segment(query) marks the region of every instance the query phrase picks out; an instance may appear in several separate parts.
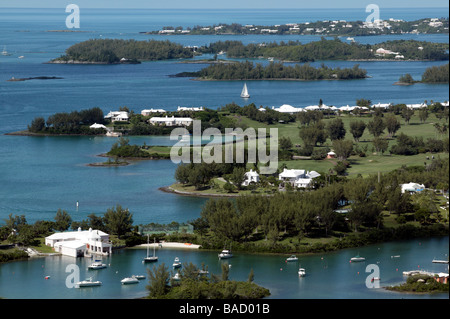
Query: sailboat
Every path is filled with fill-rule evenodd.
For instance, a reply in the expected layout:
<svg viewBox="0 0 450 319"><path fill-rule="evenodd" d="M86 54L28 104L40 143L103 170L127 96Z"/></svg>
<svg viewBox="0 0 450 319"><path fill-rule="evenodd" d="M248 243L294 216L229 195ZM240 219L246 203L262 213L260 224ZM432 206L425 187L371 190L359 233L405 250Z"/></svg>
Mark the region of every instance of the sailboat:
<svg viewBox="0 0 450 319"><path fill-rule="evenodd" d="M6 49L6 48L5 46L2 52L2 55L5 56L10 56L11 55Z"/></svg>
<svg viewBox="0 0 450 319"><path fill-rule="evenodd" d="M154 238L154 249L153 256L149 256L149 236L148 234L147 251L147 255L144 259L144 262L154 262L158 261L158 257L155 255L156 243L156 238Z"/></svg>
<svg viewBox="0 0 450 319"><path fill-rule="evenodd" d="M245 83L241 93L241 97L244 98L249 98L250 96L248 92L247 86L246 83Z"/></svg>

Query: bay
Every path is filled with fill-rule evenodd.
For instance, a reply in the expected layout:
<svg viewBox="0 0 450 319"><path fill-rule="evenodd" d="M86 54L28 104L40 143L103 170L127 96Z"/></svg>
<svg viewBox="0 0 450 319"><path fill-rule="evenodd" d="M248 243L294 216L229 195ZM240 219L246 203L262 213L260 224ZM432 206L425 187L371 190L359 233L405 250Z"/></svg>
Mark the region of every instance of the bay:
<svg viewBox="0 0 450 319"><path fill-rule="evenodd" d="M145 287L148 283L148 277L134 285L122 285L119 280L132 275L147 275L147 270L164 263L174 275L172 264L175 257L179 257L182 264L191 262L199 267L203 264L208 267L209 274L221 275L221 263L231 264L229 279L245 281L253 268L255 282L271 291L270 299L448 299L448 293L432 294L410 294L386 291L383 287L403 283L407 279L403 275L403 271L422 270L433 272L447 271L447 265L431 263L434 258L441 259L448 259L449 241L448 236L443 238L419 239L378 244L356 249L347 249L337 252L300 256L298 262L285 262L287 256L279 255L267 255L235 253L233 258L222 261L217 258L218 252L187 249L157 249L156 253L159 258L157 263L143 264L142 260L146 253L146 249L127 249L116 251L110 256L101 260L109 267L99 270L87 270L92 260L88 258L75 258L62 256L38 257L26 261L10 262L0 266L0 296L9 299L128 299L145 297L148 293ZM86 288L71 288L75 272L71 269L75 266L79 268L79 280L91 277L102 282L102 286ZM367 288L365 279L373 273L365 268L370 265L378 267L380 279L380 288ZM350 258L358 254L365 257L367 261L358 263L349 263ZM306 277L298 277L299 266L306 269Z"/></svg>

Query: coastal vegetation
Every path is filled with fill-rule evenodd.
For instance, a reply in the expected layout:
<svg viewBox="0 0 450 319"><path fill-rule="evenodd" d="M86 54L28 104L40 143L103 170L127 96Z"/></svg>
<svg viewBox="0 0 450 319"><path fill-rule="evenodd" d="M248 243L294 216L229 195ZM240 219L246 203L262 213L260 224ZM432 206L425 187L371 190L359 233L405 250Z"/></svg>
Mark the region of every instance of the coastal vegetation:
<svg viewBox="0 0 450 319"><path fill-rule="evenodd" d="M409 40L398 40L388 41L371 45L369 44L350 43L344 42L338 38L330 39L323 37L318 41L314 41L303 44L298 41L281 42L277 43L275 42L259 44L252 43L245 45L239 41L219 41L198 49L202 53L210 53L214 54L226 52L227 58L275 58L283 61L300 62L307 62L331 60L384 60L388 59L395 60L396 54L380 54L376 51L381 48L397 53L403 56L402 60L448 60L449 56L448 51L449 47L448 43L435 43L423 41Z"/></svg>
<svg viewBox="0 0 450 319"><path fill-rule="evenodd" d="M431 84L435 83L439 84L440 83L449 83L449 63L439 66L428 67L422 75L421 81L414 80L412 76L408 73L401 76L396 84L403 84L410 85L416 83L427 83Z"/></svg>
<svg viewBox="0 0 450 319"><path fill-rule="evenodd" d="M94 107L94 108L77 111L56 113L49 116L46 121L43 117L38 117L34 118L29 126L28 124L28 131L32 133L41 134L66 134L89 135L105 134L105 129L91 129L89 126L95 123L100 124L105 122L103 112L99 107Z"/></svg>
<svg viewBox="0 0 450 319"><path fill-rule="evenodd" d="M104 63L108 64L123 63L139 63L139 61L151 61L184 58L189 58L193 57L193 52L181 45L173 43L169 41L159 41L155 40L143 41L116 39L93 39L70 46L66 51L64 55L51 61L52 63L74 61L81 62Z"/></svg>
<svg viewBox="0 0 450 319"><path fill-rule="evenodd" d="M293 23L278 25L260 25L248 24L244 25L237 23L226 24L224 23L205 26L198 25L185 28L181 26L164 26L161 31L142 32L140 33L155 34L213 35L226 35L235 34L239 35L256 34L266 34L270 35L275 34L279 35L294 34L308 35L313 34L320 35L325 34L331 36L366 36L387 34L422 33L430 34L439 33L448 33L448 18L443 18L434 20L434 24L430 24L430 19L425 18L412 21L406 21L397 19L383 20L379 26L371 26L363 21L344 21L346 20L332 21L328 20L311 22Z"/></svg>
<svg viewBox="0 0 450 319"><path fill-rule="evenodd" d="M177 74L176 76L184 76L195 77L206 80L276 80L280 79L291 80L327 80L336 79L341 80L362 79L367 77L367 71L359 68L359 65L356 65L351 68L331 68L322 64L321 67L316 68L308 64L291 66L287 66L282 63L277 62L273 62L266 66L259 64L254 65L252 62L247 61L230 64L217 64L211 65L196 72L186 72Z"/></svg>
<svg viewBox="0 0 450 319"><path fill-rule="evenodd" d="M418 274L420 275L415 275L408 277L406 282L400 285L394 286L388 286L384 288L391 291L403 292L418 293L444 292L449 292L449 284L442 283L437 281L435 277L427 275L422 275Z"/></svg>
<svg viewBox="0 0 450 319"><path fill-rule="evenodd" d="M163 263L156 267L155 265L152 269L148 269L149 281L147 288L149 292L148 298L153 299L259 299L270 295L269 290L259 286L253 282L254 276L250 272L248 281L236 281L228 279L229 268L229 264L222 264L222 275L208 274L208 266L202 265L202 269L191 263L184 263L182 268L179 272L180 278L178 281L171 278L171 273L166 265Z"/></svg>

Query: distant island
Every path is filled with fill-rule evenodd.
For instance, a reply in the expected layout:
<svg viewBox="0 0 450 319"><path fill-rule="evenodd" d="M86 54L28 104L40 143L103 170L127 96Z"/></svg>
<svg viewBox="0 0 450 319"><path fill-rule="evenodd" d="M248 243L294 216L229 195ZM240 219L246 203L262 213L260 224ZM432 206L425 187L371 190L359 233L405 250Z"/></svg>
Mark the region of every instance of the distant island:
<svg viewBox="0 0 450 319"><path fill-rule="evenodd" d="M449 63L439 66L433 66L426 69L422 76L421 81L414 80L412 76L408 73L403 75L399 78L399 81L394 83L394 85L412 85L416 83L440 84L449 84Z"/></svg>
<svg viewBox="0 0 450 319"><path fill-rule="evenodd" d="M211 65L196 72L185 72L174 75L180 77L195 77L202 80L338 80L363 79L367 77L367 71L359 68L359 65L356 65L352 68L331 68L324 65L320 67L316 68L307 64L291 66L287 66L282 63L277 62L273 62L266 66L259 64L254 65L252 62L247 61L231 64L217 64Z"/></svg>
<svg viewBox="0 0 450 319"><path fill-rule="evenodd" d="M58 77L52 76L51 77L47 76L40 76L36 77L20 78L18 78L12 77L12 78L6 81L11 82L25 81L29 80L41 80L58 79L63 79L62 77Z"/></svg>
<svg viewBox="0 0 450 319"><path fill-rule="evenodd" d="M374 61L390 60L395 61L444 61L449 59L448 49L449 51L449 43L435 43L423 41L409 40L400 40L388 41L372 45L368 44L360 44L355 42L347 43L338 38L330 39L323 37L318 41L314 41L304 44L298 41L262 43L252 43L245 45L239 41L219 41L197 49L197 53L219 54L225 54L229 58L254 58L277 59L282 61L295 62L309 62L331 60Z"/></svg>
<svg viewBox="0 0 450 319"><path fill-rule="evenodd" d="M242 35L255 34L278 35L314 35L337 36L361 36L382 35L403 34L407 33L416 34L445 34L449 34L449 22L448 18L425 18L412 21L405 21L401 19L391 19L387 20L374 20L373 22L359 21L333 20L326 20L313 22L295 23L289 23L277 25L260 25L248 24L244 25L236 23L228 24L217 24L206 26L199 26L189 27L185 29L183 27L166 26L157 31L140 32L144 34L175 35Z"/></svg>
<svg viewBox="0 0 450 319"><path fill-rule="evenodd" d="M189 49L177 44L167 41L158 41L154 40L144 41L113 39L94 39L75 44L68 48L63 56L49 61L48 63L88 64L117 64L121 63L132 64L136 64L142 61L149 61L184 58L193 58L193 52Z"/></svg>

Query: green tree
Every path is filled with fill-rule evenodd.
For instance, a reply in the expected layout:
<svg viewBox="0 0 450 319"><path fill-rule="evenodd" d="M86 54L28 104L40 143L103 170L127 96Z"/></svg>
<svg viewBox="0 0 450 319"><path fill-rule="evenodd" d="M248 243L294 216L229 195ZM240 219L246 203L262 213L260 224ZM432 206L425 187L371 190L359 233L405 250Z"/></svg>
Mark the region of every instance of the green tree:
<svg viewBox="0 0 450 319"><path fill-rule="evenodd" d="M328 136L332 141L339 140L345 138L346 130L343 121L339 118L337 118L330 121L327 126Z"/></svg>
<svg viewBox="0 0 450 319"><path fill-rule="evenodd" d="M390 114L386 116L384 120L385 121L385 125L388 131L390 137L394 136L396 132L400 129L401 125L396 116L392 114Z"/></svg>
<svg viewBox="0 0 450 319"><path fill-rule="evenodd" d="M375 137L379 137L383 132L386 127L386 125L382 118L378 116L376 116L368 123L367 127L370 133Z"/></svg>
<svg viewBox="0 0 450 319"><path fill-rule="evenodd" d="M106 228L110 233L118 236L118 238L124 235L132 229L133 225L133 216L128 209L124 209L121 205L117 204L116 207L108 208L106 213L104 215L104 223Z"/></svg>
<svg viewBox="0 0 450 319"><path fill-rule="evenodd" d="M64 210L58 209L58 210L54 219L55 221L55 229L62 232L68 230L72 222L72 219L68 213Z"/></svg>
<svg viewBox="0 0 450 319"><path fill-rule="evenodd" d="M161 298L165 296L169 290L170 274L167 266L163 263L157 267L155 266L151 269L146 269L149 277L149 285L146 286L146 289L149 290L149 297L152 298L157 299Z"/></svg>
<svg viewBox="0 0 450 319"><path fill-rule="evenodd" d="M338 139L340 140L335 140L333 141L333 145L334 153L335 151L337 157L342 161L348 158L351 154L353 150L353 142L350 140L344 140Z"/></svg>
<svg viewBox="0 0 450 319"><path fill-rule="evenodd" d="M350 124L350 131L353 137L356 142L359 142L359 140L362 136L365 130L366 126L365 122L361 120L357 120L359 121L351 121Z"/></svg>

